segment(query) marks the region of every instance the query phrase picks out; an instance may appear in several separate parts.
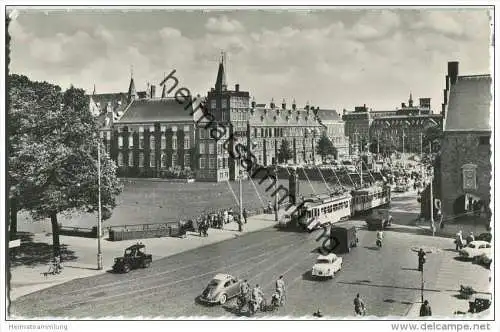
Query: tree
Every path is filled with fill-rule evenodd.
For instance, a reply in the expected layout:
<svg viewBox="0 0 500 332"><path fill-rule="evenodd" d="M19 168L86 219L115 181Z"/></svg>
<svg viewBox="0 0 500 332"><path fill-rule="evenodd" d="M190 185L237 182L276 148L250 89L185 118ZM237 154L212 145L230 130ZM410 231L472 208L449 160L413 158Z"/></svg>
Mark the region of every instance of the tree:
<svg viewBox="0 0 500 332"><path fill-rule="evenodd" d="M334 146L330 139L324 134L323 134L319 140L317 146L317 152L322 158L323 163L325 162L325 158L330 155L333 155L336 160L337 158L337 150Z"/></svg>
<svg viewBox="0 0 500 332"><path fill-rule="evenodd" d="M442 138L443 138L443 132L439 126L431 126L433 127L428 127L425 131L422 138L422 149L424 153L429 151L427 147L431 146L431 152L440 151Z"/></svg>
<svg viewBox="0 0 500 332"><path fill-rule="evenodd" d="M286 140L282 140L282 142L280 148L278 152L278 161L281 163L285 163L293 157L293 153L290 147L290 145L288 141Z"/></svg>
<svg viewBox="0 0 500 332"><path fill-rule="evenodd" d="M101 146L101 201L103 208L102 216L106 219L110 217L110 212L116 205L116 197L122 190L116 175L116 166L103 149L103 145L99 142L97 121L90 115L87 98L83 90L71 87L63 93L60 87L44 82L32 82L26 76L10 75L8 92L11 102L8 109L10 149L8 159L9 196L17 199L20 208L29 211L35 220L50 218L52 229L54 256L60 256L59 228L57 216L62 213L87 212L92 213L98 211L98 188L97 147Z"/></svg>

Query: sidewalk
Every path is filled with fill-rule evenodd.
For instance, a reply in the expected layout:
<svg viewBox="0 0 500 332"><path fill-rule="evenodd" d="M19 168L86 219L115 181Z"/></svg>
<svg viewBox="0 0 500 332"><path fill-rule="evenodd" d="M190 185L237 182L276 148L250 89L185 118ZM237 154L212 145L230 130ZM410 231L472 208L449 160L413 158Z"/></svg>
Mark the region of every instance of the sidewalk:
<svg viewBox="0 0 500 332"><path fill-rule="evenodd" d="M63 251L63 272L58 275L43 276L43 272L48 272L47 257L51 257L52 237L45 234L34 234L29 245L34 246L26 256L17 257L10 270L11 277L10 282L10 301L14 300L24 295L67 282L74 279L93 276L104 273L112 267L114 258L122 256L125 248L138 242L145 244L147 252L153 254L153 261L204 246L237 237L243 234L258 231L275 225L274 215L266 214L248 218L248 223L243 225L243 232L238 232L238 224L234 223L224 225L224 230L214 229L209 229L207 237L199 237L198 233L188 232L187 238L166 237L112 242L105 237L101 240L101 245L103 257L103 270L97 270L97 239L64 236L60 236L60 240Z"/></svg>

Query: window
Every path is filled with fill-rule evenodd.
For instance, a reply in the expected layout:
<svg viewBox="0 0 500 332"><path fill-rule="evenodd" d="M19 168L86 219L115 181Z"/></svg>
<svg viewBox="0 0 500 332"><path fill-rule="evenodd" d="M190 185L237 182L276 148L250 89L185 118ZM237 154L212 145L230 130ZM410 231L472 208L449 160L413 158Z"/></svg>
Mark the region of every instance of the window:
<svg viewBox="0 0 500 332"><path fill-rule="evenodd" d="M132 167L134 166L133 153L132 151L129 151L128 156L128 164L131 168Z"/></svg>
<svg viewBox="0 0 500 332"><path fill-rule="evenodd" d="M207 138L206 133L207 135L207 131L205 129L201 128L199 130L199 135L201 139Z"/></svg>
<svg viewBox="0 0 500 332"><path fill-rule="evenodd" d="M488 136L482 136L480 137L479 138L479 145L489 145L490 143L490 137Z"/></svg>
<svg viewBox="0 0 500 332"><path fill-rule="evenodd" d="M173 167L177 166L178 162L178 157L176 153L173 153L172 156L172 167Z"/></svg>
<svg viewBox="0 0 500 332"><path fill-rule="evenodd" d="M122 152L119 152L118 155L118 166L123 166L123 156Z"/></svg>
<svg viewBox="0 0 500 332"><path fill-rule="evenodd" d="M222 121L226 121L226 112L224 111L221 113L222 117Z"/></svg>
<svg viewBox="0 0 500 332"><path fill-rule="evenodd" d="M155 130L154 126L150 126L149 129L150 132L154 132Z"/></svg>
<svg viewBox="0 0 500 332"><path fill-rule="evenodd" d="M200 157L199 162L200 160L200 169L205 169L206 162L206 158L204 157Z"/></svg>
<svg viewBox="0 0 500 332"><path fill-rule="evenodd" d="M99 135L100 133L100 137L101 139L104 138L104 132L100 131Z"/></svg>
<svg viewBox="0 0 500 332"><path fill-rule="evenodd" d="M118 147L121 148L123 147L123 137L120 135L118 138Z"/></svg>
<svg viewBox="0 0 500 332"><path fill-rule="evenodd" d="M214 150L215 150L214 145L216 144L212 143L209 143L208 146L209 154L213 154L215 153Z"/></svg>
<svg viewBox="0 0 500 332"><path fill-rule="evenodd" d="M175 134L172 138L172 148L173 150L177 150L177 137Z"/></svg>
<svg viewBox="0 0 500 332"><path fill-rule="evenodd" d="M106 132L106 139L109 140L111 139L111 132L107 131L109 132Z"/></svg>
<svg viewBox="0 0 500 332"><path fill-rule="evenodd" d="M223 158L219 159L218 160L218 168L223 168Z"/></svg>
<svg viewBox="0 0 500 332"><path fill-rule="evenodd" d="M155 149L155 138L154 136L150 136L150 150L154 151Z"/></svg>
<svg viewBox="0 0 500 332"><path fill-rule="evenodd" d="M184 149L190 149L190 138L189 136L185 136L184 141Z"/></svg>
<svg viewBox="0 0 500 332"><path fill-rule="evenodd" d="M211 109L214 110L216 109L216 100L211 100L211 104L209 105L211 105Z"/></svg>
<svg viewBox="0 0 500 332"><path fill-rule="evenodd" d="M165 153L162 153L161 156L160 160L161 162L161 167L164 168L166 167L166 157Z"/></svg>
<svg viewBox="0 0 500 332"><path fill-rule="evenodd" d="M184 126L184 132L189 132L190 128L189 126Z"/></svg>
<svg viewBox="0 0 500 332"><path fill-rule="evenodd" d="M140 126L139 129L139 133L143 133L144 131L144 127Z"/></svg>
<svg viewBox="0 0 500 332"><path fill-rule="evenodd" d="M227 109L228 106L227 101L226 99L222 99L222 109Z"/></svg>
<svg viewBox="0 0 500 332"><path fill-rule="evenodd" d="M163 135L161 137L161 149L166 149L166 137L167 136Z"/></svg>
<svg viewBox="0 0 500 332"><path fill-rule="evenodd" d="M209 157L209 168L212 169L216 168L216 159L213 157Z"/></svg>
<svg viewBox="0 0 500 332"><path fill-rule="evenodd" d="M144 137L142 133L141 132L139 139L139 148L142 149L144 148Z"/></svg>
<svg viewBox="0 0 500 332"><path fill-rule="evenodd" d="M150 164L149 166L154 168L155 166L156 168L156 158L155 158L156 156L154 152L153 151L150 155Z"/></svg>
<svg viewBox="0 0 500 332"><path fill-rule="evenodd" d="M128 144L129 148L133 148L133 137L131 134L128 138Z"/></svg>
<svg viewBox="0 0 500 332"><path fill-rule="evenodd" d="M184 167L190 167L190 156L189 154L185 154L184 157Z"/></svg>
<svg viewBox="0 0 500 332"><path fill-rule="evenodd" d="M144 153L141 152L139 155L139 167L144 167Z"/></svg>
<svg viewBox="0 0 500 332"><path fill-rule="evenodd" d="M161 126L161 132L165 132L166 130L166 126Z"/></svg>
<svg viewBox="0 0 500 332"><path fill-rule="evenodd" d="M199 146L199 150L200 154L204 154L205 152L205 143L200 143Z"/></svg>

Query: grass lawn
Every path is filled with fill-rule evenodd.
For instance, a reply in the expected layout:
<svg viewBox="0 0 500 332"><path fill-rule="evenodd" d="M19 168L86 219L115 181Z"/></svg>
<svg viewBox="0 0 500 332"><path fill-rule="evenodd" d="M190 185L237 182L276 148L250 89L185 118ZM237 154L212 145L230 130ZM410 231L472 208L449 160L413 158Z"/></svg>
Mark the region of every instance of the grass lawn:
<svg viewBox="0 0 500 332"><path fill-rule="evenodd" d="M124 191L118 198L117 206L114 210L111 218L104 222L104 227L109 226L128 225L152 223L160 223L190 218L211 210L231 207L237 212L238 182L209 183L201 182L188 183L179 183L157 182L145 180L124 181ZM263 202L259 198L251 181L244 180L243 185L243 206L249 211L266 206L269 201L273 202L272 190L266 193L267 181L261 185L254 179L255 185ZM18 230L38 233L43 232L50 232L51 227L48 219L34 223L27 213L20 212L18 218ZM59 220L64 226L77 227L91 227L96 225L97 214L74 214L69 216L59 216ZM306 196L314 191L307 181L300 181L300 193ZM317 193L327 192L324 182L312 182L312 186ZM280 180L280 184L288 189L288 180ZM229 190L229 185L234 193Z"/></svg>

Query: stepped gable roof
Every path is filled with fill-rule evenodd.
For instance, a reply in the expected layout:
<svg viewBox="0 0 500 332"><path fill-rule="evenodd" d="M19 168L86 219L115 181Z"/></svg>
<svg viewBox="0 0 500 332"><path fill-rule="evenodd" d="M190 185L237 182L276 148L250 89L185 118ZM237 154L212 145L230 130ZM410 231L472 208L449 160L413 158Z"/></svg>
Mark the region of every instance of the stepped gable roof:
<svg viewBox="0 0 500 332"><path fill-rule="evenodd" d="M192 111L193 111L191 106L186 109L185 108L188 103L181 104L174 99L176 98L165 98L161 99L144 99L134 100L125 111L118 123L134 123L157 122L161 121L165 122L182 121L193 121Z"/></svg>
<svg viewBox="0 0 500 332"><path fill-rule="evenodd" d="M307 110L303 109L299 109L293 110L294 109L270 108L256 108L250 110L249 122L251 126L314 126L321 127L321 126L316 117L313 110L309 110L309 115Z"/></svg>
<svg viewBox="0 0 500 332"><path fill-rule="evenodd" d="M490 116L490 111L492 99L491 87L492 83L492 79L490 75L474 75L470 76L458 76L456 83L450 86L448 109L446 113L444 131L491 131Z"/></svg>
<svg viewBox="0 0 500 332"><path fill-rule="evenodd" d="M342 120L340 115L338 114L336 110L332 109L331 110L323 109L319 109L317 113L318 118L322 121L340 121Z"/></svg>

